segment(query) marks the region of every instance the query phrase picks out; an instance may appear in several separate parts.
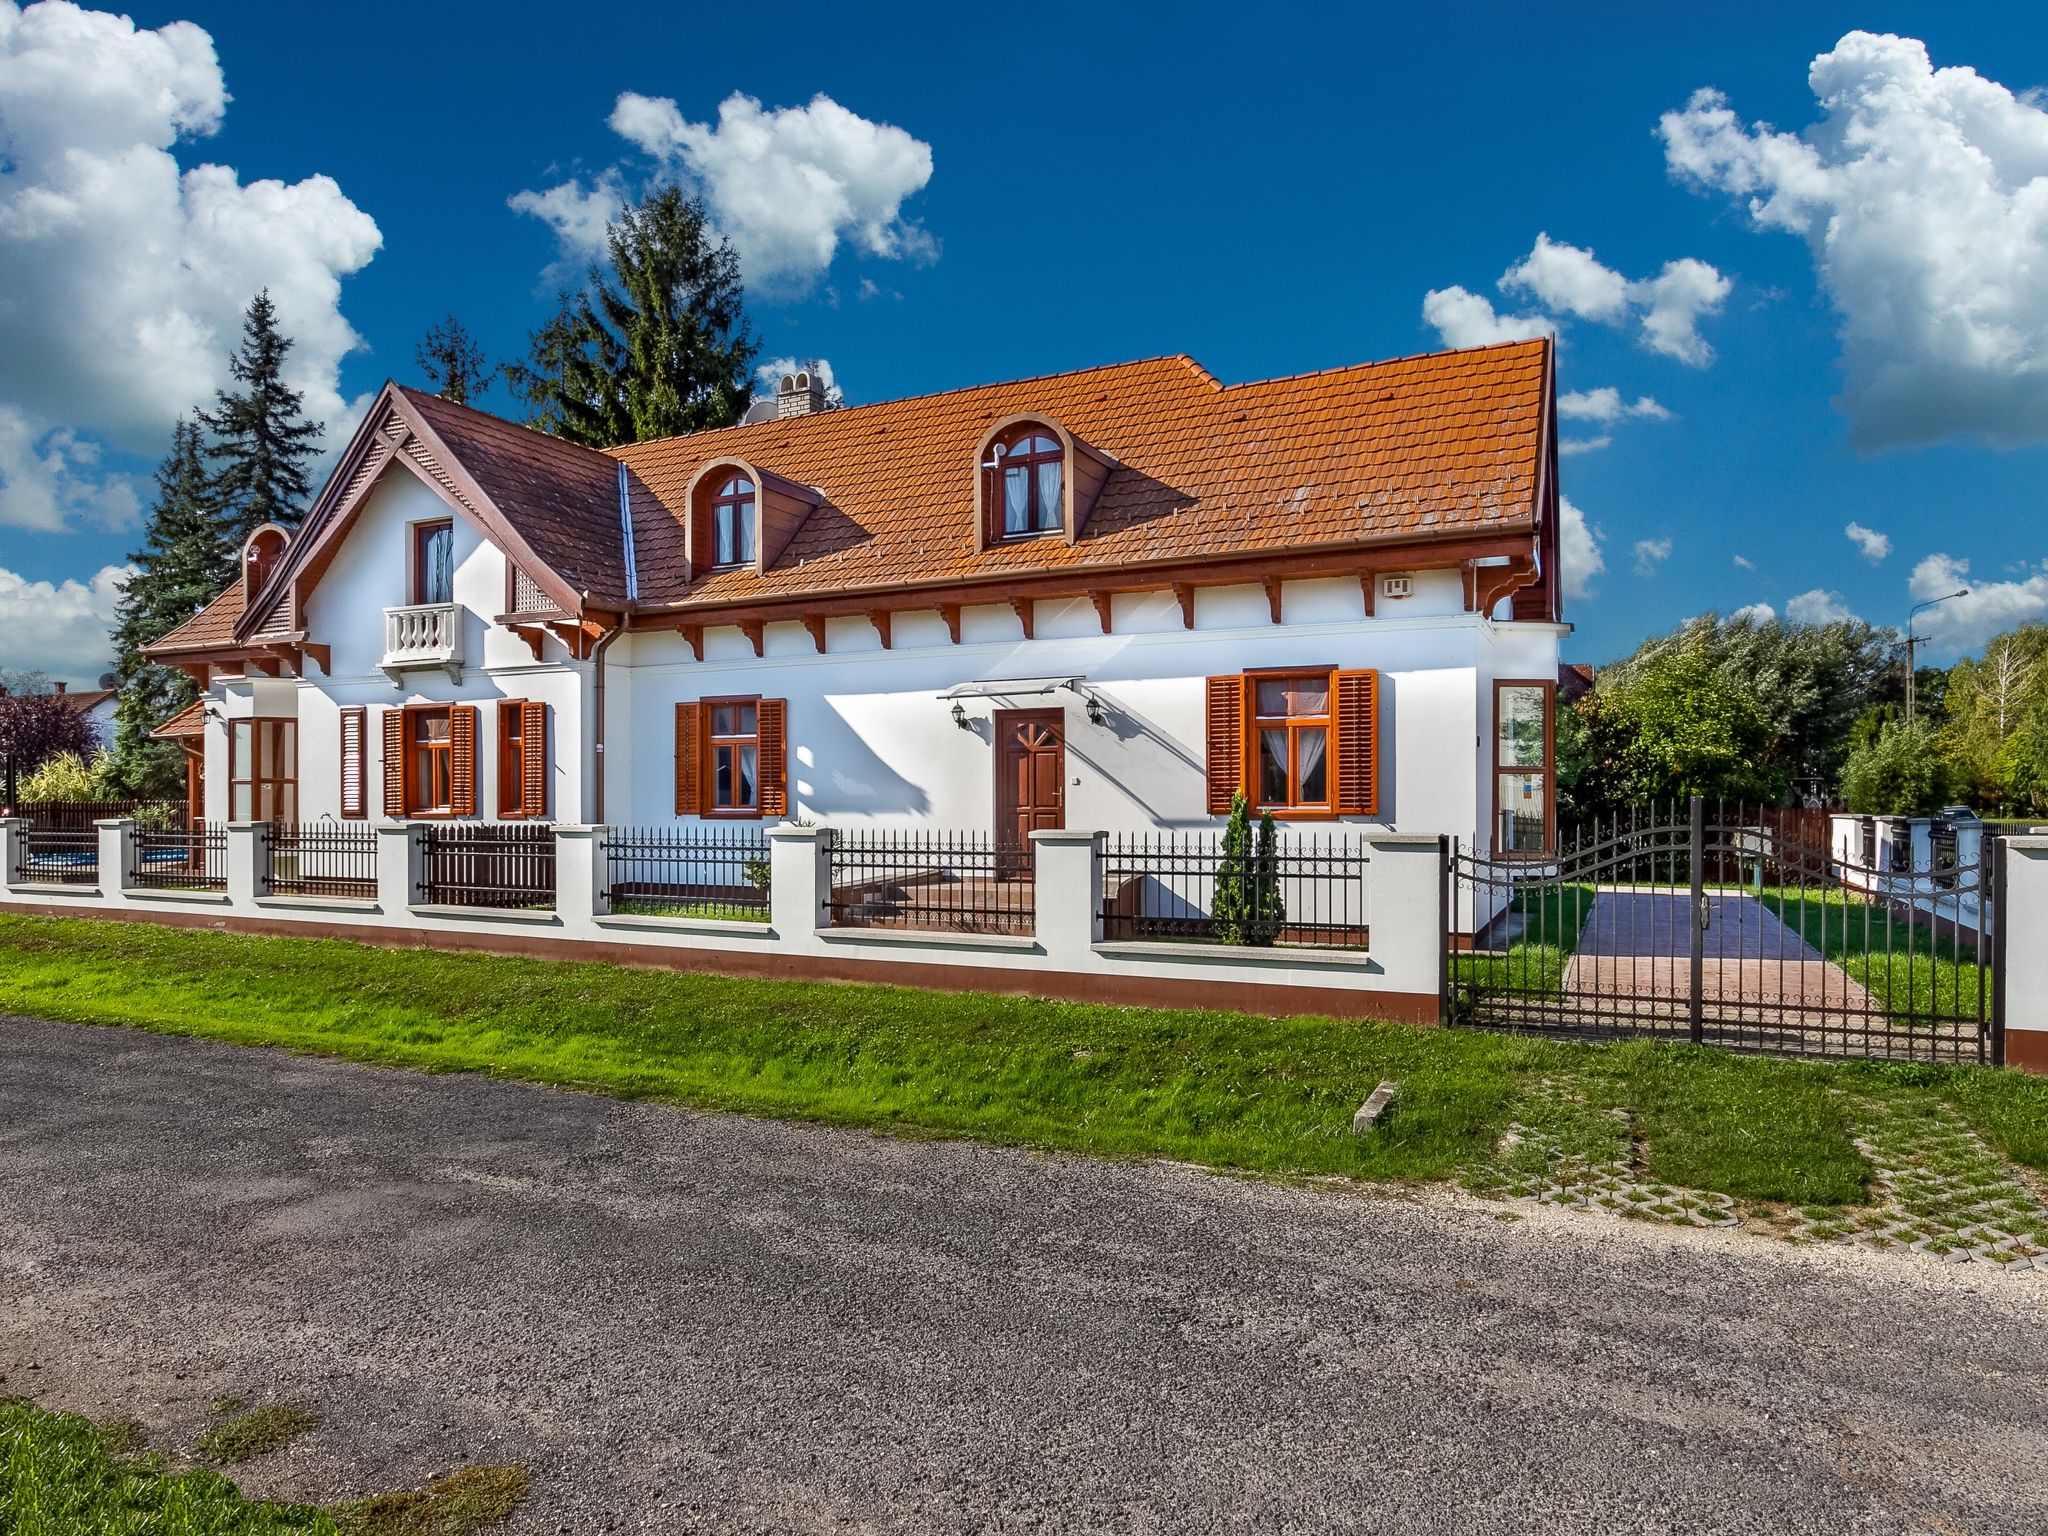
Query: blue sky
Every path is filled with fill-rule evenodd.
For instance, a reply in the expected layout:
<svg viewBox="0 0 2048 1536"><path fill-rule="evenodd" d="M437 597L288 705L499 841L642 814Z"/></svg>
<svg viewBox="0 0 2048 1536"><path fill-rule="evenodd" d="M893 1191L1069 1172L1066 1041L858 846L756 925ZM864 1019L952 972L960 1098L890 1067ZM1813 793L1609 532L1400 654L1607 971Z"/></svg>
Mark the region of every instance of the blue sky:
<svg viewBox="0 0 2048 1536"><path fill-rule="evenodd" d="M109 17L43 16L0 0L0 552L0 662L86 678L106 663L92 636L138 530L132 510L182 392L196 399L219 366L208 323L257 278L279 291L338 419L388 375L415 382L414 339L448 309L508 358L550 310L558 231L508 200L572 183L583 198L640 186L661 167L698 179L744 238L764 354L827 358L850 403L1175 351L1233 382L1434 349L1481 326L1561 327L1561 389L1584 400L1562 480L1592 542L1579 544L1568 656L1601 661L1707 607L1901 621L1914 598L1967 582L1978 594L1933 621L1951 654L2010 622L2047 614L2048 215L2033 219L2026 185L2048 203L2048 115L2026 97L2048 82L2048 16L2015 6L1770 5L1714 15L1623 5L1327 12L1303 7L809 9L611 5L599 9L357 6L137 5L130 35ZM87 151L124 167L129 140L178 167L228 166L206 187L169 178L28 235L29 195ZM1855 166L1807 74L1830 53L1881 153ZM1870 93L1902 54L1836 47L1855 28L1922 40L1936 70L1975 69ZM1983 181L1918 149L1943 132L1998 159ZM1658 126L1706 86L1725 93L1728 125L1697 101L1675 144ZM1425 321L1425 297L1458 287L1462 303L1462 332ZM1758 122L1816 145L1806 175ZM47 319L72 307L106 311L107 330ZM121 260L168 220L162 258ZM1503 288L1543 235L1554 257ZM759 183L770 173L803 177L793 199ZM145 322L170 310L191 317L187 335ZM140 325L150 354L132 367L122 348Z"/></svg>

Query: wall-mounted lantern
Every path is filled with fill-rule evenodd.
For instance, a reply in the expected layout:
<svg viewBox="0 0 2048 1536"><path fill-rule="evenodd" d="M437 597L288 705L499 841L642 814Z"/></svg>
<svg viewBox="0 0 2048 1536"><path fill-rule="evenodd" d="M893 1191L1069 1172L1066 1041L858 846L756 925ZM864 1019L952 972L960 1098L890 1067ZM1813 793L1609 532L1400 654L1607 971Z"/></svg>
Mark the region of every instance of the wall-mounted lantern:
<svg viewBox="0 0 2048 1536"><path fill-rule="evenodd" d="M963 730L971 730L972 726L968 715L962 703L957 700L952 704L951 715L954 725Z"/></svg>

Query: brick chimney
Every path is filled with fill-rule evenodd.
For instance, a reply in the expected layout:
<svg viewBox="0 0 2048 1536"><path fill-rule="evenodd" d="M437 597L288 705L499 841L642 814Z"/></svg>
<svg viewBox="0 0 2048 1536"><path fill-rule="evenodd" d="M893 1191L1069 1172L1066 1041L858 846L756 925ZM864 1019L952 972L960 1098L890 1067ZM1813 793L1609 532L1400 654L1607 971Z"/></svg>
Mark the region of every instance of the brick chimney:
<svg viewBox="0 0 2048 1536"><path fill-rule="evenodd" d="M68 689L68 683L60 680L54 683L55 692L60 695L67 693Z"/></svg>
<svg viewBox="0 0 2048 1536"><path fill-rule="evenodd" d="M826 397L823 382L813 370L805 369L781 376L777 391L777 419L821 412L826 409Z"/></svg>

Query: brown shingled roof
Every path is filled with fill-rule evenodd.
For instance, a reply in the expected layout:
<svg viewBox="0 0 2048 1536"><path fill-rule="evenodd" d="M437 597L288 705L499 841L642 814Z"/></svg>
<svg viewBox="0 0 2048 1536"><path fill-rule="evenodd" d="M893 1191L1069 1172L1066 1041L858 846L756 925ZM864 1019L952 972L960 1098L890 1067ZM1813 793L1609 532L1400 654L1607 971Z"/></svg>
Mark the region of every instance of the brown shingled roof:
<svg viewBox="0 0 2048 1536"><path fill-rule="evenodd" d="M205 699L198 699L173 715L150 733L152 739L167 740L199 737L203 735Z"/></svg>
<svg viewBox="0 0 2048 1536"><path fill-rule="evenodd" d="M898 585L1384 541L1527 530L1533 526L1546 434L1547 343L1534 340L1224 387L1185 357L1169 357L723 429L613 449L669 518L635 504L636 557L643 603L717 603ZM1043 414L1117 462L1076 542L1045 538L975 551L973 451L991 424L1018 413ZM811 513L772 569L718 571L685 591L680 526L685 488L700 468L725 453L822 490L828 502Z"/></svg>
<svg viewBox="0 0 2048 1536"><path fill-rule="evenodd" d="M199 613L144 649L152 659L180 653L209 651L232 647L235 643L235 628L244 611L245 594L243 581L235 579Z"/></svg>

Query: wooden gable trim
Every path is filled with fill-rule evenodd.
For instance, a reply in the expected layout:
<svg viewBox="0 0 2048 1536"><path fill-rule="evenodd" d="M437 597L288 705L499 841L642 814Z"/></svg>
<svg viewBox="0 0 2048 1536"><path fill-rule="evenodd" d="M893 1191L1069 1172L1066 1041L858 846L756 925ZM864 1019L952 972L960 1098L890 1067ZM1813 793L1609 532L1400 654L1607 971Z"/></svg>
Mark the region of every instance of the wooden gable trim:
<svg viewBox="0 0 2048 1536"><path fill-rule="evenodd" d="M827 638L826 621L822 616L808 614L803 617L802 623L813 642L817 654L825 654L827 647Z"/></svg>
<svg viewBox="0 0 2048 1536"><path fill-rule="evenodd" d="M1091 590L1088 595L1098 617L1101 633L1105 635L1111 634L1113 629L1113 594L1100 590Z"/></svg>

